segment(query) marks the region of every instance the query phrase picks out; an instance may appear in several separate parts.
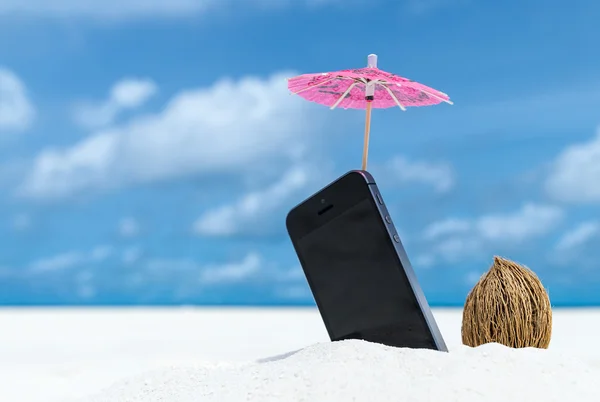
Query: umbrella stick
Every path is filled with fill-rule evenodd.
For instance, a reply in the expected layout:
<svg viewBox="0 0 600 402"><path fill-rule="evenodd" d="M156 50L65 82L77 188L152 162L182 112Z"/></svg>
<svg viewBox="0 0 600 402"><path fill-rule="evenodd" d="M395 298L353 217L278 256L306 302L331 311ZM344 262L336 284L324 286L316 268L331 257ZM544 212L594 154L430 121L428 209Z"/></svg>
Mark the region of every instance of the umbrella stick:
<svg viewBox="0 0 600 402"><path fill-rule="evenodd" d="M369 145L369 139L371 119L372 102L368 102L366 109L366 120L365 127L364 144L362 162L362 170L366 170L367 168L368 149Z"/></svg>

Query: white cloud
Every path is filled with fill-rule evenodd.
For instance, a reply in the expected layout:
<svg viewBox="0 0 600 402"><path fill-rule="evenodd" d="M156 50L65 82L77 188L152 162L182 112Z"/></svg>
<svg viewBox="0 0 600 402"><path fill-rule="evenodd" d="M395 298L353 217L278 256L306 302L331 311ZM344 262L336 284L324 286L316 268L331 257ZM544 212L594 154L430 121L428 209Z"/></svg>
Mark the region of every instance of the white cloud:
<svg viewBox="0 0 600 402"><path fill-rule="evenodd" d="M481 253L485 248L498 247L509 244L514 245L545 235L558 226L564 215L559 207L526 203L519 210L509 213L485 215L474 219L460 219L452 218L433 223L425 229L423 237L430 241L436 241L431 255L435 255L449 261L457 261L463 259L467 256Z"/></svg>
<svg viewBox="0 0 600 402"><path fill-rule="evenodd" d="M316 115L307 118L309 103L288 94L285 79L294 73L277 73L265 80L249 76L238 81L224 79L207 88L184 91L176 95L160 113L137 118L127 124L110 129L99 131L73 146L61 149L49 148L42 151L35 159L28 175L18 190L19 195L40 199L61 198L88 191L101 191L129 184L162 180L194 174L225 173L247 174L280 161L288 163L298 157L298 151L306 144L310 126L316 123Z"/></svg>
<svg viewBox="0 0 600 402"><path fill-rule="evenodd" d="M86 259L83 254L75 251L63 253L50 257L41 259L33 262L30 266L30 270L34 272L45 272L62 270L70 268L76 266Z"/></svg>
<svg viewBox="0 0 600 402"><path fill-rule="evenodd" d="M200 279L203 284L216 284L237 282L245 279L255 274L260 270L261 260L258 254L252 253L246 256L242 261L236 263L232 263L209 267L202 271Z"/></svg>
<svg viewBox="0 0 600 402"><path fill-rule="evenodd" d="M248 253L244 258L239 261L218 264L204 265L190 259L154 259L147 261L146 267L148 268L146 277L150 278L158 276L173 278L181 282L179 275L184 275L187 279L180 284L186 289L190 288L197 292L197 285L209 285L233 283L245 280L261 272L261 266L262 260L259 254L255 253Z"/></svg>
<svg viewBox="0 0 600 402"><path fill-rule="evenodd" d="M518 211L514 213L489 215L479 218L476 224L477 232L485 238L494 241L510 241L517 242L526 240L530 238L546 234L558 224L563 219L563 212L560 208L553 206L538 205L530 203L527 203Z"/></svg>
<svg viewBox="0 0 600 402"><path fill-rule="evenodd" d="M34 108L28 97L24 83L11 71L4 67L0 66L0 132L5 131L21 131L30 127L35 116ZM0 1L0 8L2 3Z"/></svg>
<svg viewBox="0 0 600 402"><path fill-rule="evenodd" d="M310 171L304 167L294 167L287 172L276 182L264 189L248 193L232 204L222 206L204 213L193 225L193 231L198 234L212 236L228 236L241 233L250 228L258 233L262 230L261 225L267 225L266 217L279 208L299 190L305 187L310 179Z"/></svg>
<svg viewBox="0 0 600 402"><path fill-rule="evenodd" d="M158 89L155 83L149 79L131 78L126 78L114 84L110 91L108 99L102 102L82 102L75 107L74 114L75 121L79 124L87 128L96 128L105 127L111 125L121 112L128 110L133 110L141 107L156 93Z"/></svg>
<svg viewBox="0 0 600 402"><path fill-rule="evenodd" d="M453 169L449 164L443 163L437 163L425 161L412 160L399 156L390 161L386 167L386 174L390 176L394 180L404 183L418 183L428 185L434 188L436 191L441 193L446 192L454 186L455 180Z"/></svg>
<svg viewBox="0 0 600 402"><path fill-rule="evenodd" d="M169 1L155 0L108 0L101 2L96 2L76 0L55 0L51 1L39 0L29 0L25 2L18 0L5 0L0 3L0 16L28 16L42 18L88 18L113 20L156 17L163 18L176 17L204 13L221 0L173 0Z"/></svg>
<svg viewBox="0 0 600 402"><path fill-rule="evenodd" d="M25 2L20 0L2 0L0 4L0 16L26 16L40 18L78 18L108 20L113 21L135 19L164 18L185 18L196 17L213 10L228 8L240 8L240 3L247 7L270 8L294 5L298 4L312 6L318 6L340 2L338 0L255 0L244 2L237 0L172 0L168 1L160 0L107 0L99 2L76 0L29 0Z"/></svg>
<svg viewBox="0 0 600 402"><path fill-rule="evenodd" d="M550 174L545 184L545 188L550 196L559 201L571 203L600 203L600 167L600 128L595 137L586 142L572 145L561 152L553 163Z"/></svg>
<svg viewBox="0 0 600 402"><path fill-rule="evenodd" d="M557 249L562 251L571 250L585 244L600 233L600 223L594 221L589 222L584 222L565 233L559 240L556 247Z"/></svg>
<svg viewBox="0 0 600 402"><path fill-rule="evenodd" d="M119 234L123 237L134 237L138 235L140 230L139 223L134 218L128 217L122 219L119 223Z"/></svg>
<svg viewBox="0 0 600 402"><path fill-rule="evenodd" d="M151 97L156 94L158 89L155 83L148 79L128 78L130 79L124 79L116 83L111 90L109 101L113 102L117 105L124 108L137 108L143 105Z"/></svg>
<svg viewBox="0 0 600 402"><path fill-rule="evenodd" d="M110 246L100 245L93 248L90 252L71 251L40 259L33 262L29 265L29 272L38 273L60 271L76 267L88 263L97 263L105 260L112 255L112 249Z"/></svg>
<svg viewBox="0 0 600 402"><path fill-rule="evenodd" d="M435 222L427 227L424 233L423 237L429 240L433 240L441 236L449 234L463 233L468 232L471 228L472 224L468 220L452 218L441 221Z"/></svg>

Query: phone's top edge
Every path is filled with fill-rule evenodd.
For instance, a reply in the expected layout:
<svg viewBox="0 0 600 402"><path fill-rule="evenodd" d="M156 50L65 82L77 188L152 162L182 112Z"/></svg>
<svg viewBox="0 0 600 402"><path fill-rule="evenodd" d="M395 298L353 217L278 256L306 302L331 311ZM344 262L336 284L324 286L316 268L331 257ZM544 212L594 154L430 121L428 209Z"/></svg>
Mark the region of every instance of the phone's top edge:
<svg viewBox="0 0 600 402"><path fill-rule="evenodd" d="M375 184L375 181L373 177L369 172L362 170L351 170L336 179L335 180L304 199L304 200L300 202L291 208L288 215L294 210L308 200L312 198L326 189L334 185L341 180L348 176L352 174L357 174L361 175L368 184Z"/></svg>
<svg viewBox="0 0 600 402"><path fill-rule="evenodd" d="M368 171L364 170L353 170L349 172L345 175L355 172L361 174L369 184L375 184L375 181L373 177Z"/></svg>

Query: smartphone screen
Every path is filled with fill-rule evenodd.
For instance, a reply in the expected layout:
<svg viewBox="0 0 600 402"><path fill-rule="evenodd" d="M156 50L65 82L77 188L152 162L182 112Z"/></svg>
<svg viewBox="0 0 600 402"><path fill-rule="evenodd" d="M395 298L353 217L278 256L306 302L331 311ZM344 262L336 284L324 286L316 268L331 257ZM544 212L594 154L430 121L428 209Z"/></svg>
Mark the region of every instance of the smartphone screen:
<svg viewBox="0 0 600 402"><path fill-rule="evenodd" d="M292 240L319 309L332 340L350 339L354 338L386 344L392 346L439 349L417 298L405 271L397 250L397 243L390 234L386 221L372 192L367 188L369 184L363 180L361 184L367 191L355 188L353 193L344 192L343 199L337 199L335 183L326 190L327 199L333 201L332 216L328 218L323 214L317 219L303 221L305 233ZM308 200L300 215L306 215L310 209L305 206L315 203ZM313 199L324 196L318 193Z"/></svg>

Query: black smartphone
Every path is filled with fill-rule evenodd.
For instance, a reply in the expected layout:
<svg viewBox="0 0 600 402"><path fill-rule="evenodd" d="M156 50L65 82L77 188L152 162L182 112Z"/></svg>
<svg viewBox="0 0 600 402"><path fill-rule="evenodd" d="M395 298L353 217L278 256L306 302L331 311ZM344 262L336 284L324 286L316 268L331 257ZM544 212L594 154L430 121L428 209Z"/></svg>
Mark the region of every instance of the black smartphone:
<svg viewBox="0 0 600 402"><path fill-rule="evenodd" d="M447 352L446 346L373 177L367 171L350 171L292 209L286 219L287 230L331 340L358 339L398 347L425 348Z"/></svg>

